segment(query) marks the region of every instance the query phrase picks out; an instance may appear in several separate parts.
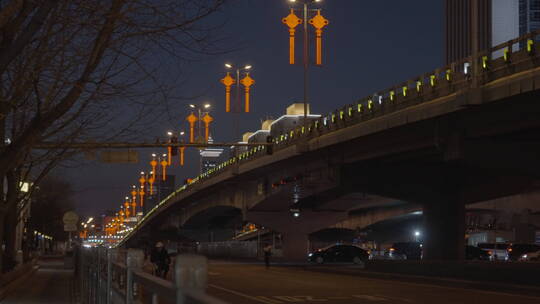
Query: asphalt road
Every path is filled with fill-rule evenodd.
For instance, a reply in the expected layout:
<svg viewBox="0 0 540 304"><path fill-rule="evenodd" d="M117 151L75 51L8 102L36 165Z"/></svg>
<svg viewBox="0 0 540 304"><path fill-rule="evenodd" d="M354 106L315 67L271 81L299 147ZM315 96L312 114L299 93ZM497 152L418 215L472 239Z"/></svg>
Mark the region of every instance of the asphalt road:
<svg viewBox="0 0 540 304"><path fill-rule="evenodd" d="M540 303L540 297L522 295L425 284L402 281L374 279L356 276L314 272L292 267L272 267L267 270L261 265L234 263L210 262L209 269L209 280L208 293L225 301L236 304L259 303L271 304L292 303L338 303L342 304L371 303L428 303L477 304Z"/></svg>

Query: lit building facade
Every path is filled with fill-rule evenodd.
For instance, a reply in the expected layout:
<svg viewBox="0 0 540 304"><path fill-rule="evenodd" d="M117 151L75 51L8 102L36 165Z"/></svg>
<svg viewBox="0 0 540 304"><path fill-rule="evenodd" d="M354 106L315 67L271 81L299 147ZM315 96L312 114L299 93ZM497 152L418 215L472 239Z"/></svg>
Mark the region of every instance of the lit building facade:
<svg viewBox="0 0 540 304"><path fill-rule="evenodd" d="M479 50L484 50L540 28L540 0L478 0L479 5L478 28ZM472 47L470 31L471 25L471 0L446 0L445 4L446 14L446 63L448 64L471 55Z"/></svg>

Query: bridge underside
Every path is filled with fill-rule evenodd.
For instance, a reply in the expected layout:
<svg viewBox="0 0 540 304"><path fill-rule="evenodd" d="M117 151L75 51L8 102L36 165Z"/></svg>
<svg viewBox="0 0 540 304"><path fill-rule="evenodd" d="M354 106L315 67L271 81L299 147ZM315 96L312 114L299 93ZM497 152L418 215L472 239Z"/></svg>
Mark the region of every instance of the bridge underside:
<svg viewBox="0 0 540 304"><path fill-rule="evenodd" d="M464 254L465 205L538 189L540 174L540 104L538 100L540 76L531 76L531 80L510 79L505 83L498 82L478 91L465 91L445 98L443 102L428 102L362 123L345 127L335 132L326 133L309 142L286 148L270 156L246 163L246 173L234 175L227 180L198 192L196 197L180 202L168 211L190 218L200 211L220 204L233 206L241 210L243 218L284 233L284 254L292 259L305 259L307 240L309 234L347 219L352 210L368 213L375 208L406 208L417 206L423 210L425 225L425 259L462 259ZM291 209L299 209L300 217L293 217ZM274 157L280 160L273 163L266 161ZM367 133L366 129L377 130ZM501 99L493 101L500 94Z"/></svg>

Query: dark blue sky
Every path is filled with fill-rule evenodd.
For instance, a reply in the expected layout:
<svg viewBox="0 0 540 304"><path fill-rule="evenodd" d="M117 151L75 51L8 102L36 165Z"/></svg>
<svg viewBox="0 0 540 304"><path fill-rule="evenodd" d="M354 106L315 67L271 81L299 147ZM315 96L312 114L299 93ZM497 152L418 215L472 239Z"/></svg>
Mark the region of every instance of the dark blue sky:
<svg viewBox="0 0 540 304"><path fill-rule="evenodd" d="M441 66L444 64L444 12L443 1L423 0L406 1L394 0L323 0L320 5L324 15L330 22L323 33L323 68L312 67L310 72L309 95L313 113L327 113L332 110ZM216 141L233 141L233 116L224 112L224 88L219 81L225 74L223 63L228 62L253 65L252 77L257 81L252 91L252 113L241 115L241 133L260 129L260 120L270 116L276 118L283 114L287 106L295 101L301 101L303 94L302 67L288 65L288 29L280 20L288 14L289 1L284 0L235 0L225 8L218 18L227 20L222 33L228 37L230 44L239 50L188 64L183 69L186 76L178 95L189 96L203 96L195 100L212 102L215 121L212 132ZM143 150L140 157L144 162L137 165L108 165L91 162L76 169L63 169L56 172L67 176L74 184L74 188L78 190L74 195L79 211L86 215L94 215L108 208L117 208L130 188L136 181L141 170L148 171L147 156L153 151ZM184 113L187 101L173 103L172 117L164 120L162 130L186 128ZM178 176L177 181L197 174L198 162L195 151L190 151L187 159L188 165L181 169L173 169ZM297 55L301 54L301 34L297 39ZM302 62L299 55L297 61Z"/></svg>

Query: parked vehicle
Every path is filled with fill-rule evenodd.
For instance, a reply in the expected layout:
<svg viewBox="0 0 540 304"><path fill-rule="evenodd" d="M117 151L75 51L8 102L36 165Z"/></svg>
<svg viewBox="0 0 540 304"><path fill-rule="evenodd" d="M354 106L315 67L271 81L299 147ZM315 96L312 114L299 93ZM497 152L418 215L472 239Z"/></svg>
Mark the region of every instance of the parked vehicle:
<svg viewBox="0 0 540 304"><path fill-rule="evenodd" d="M478 247L466 245L465 252L465 256L467 260L489 260L492 258L491 257L489 252Z"/></svg>
<svg viewBox="0 0 540 304"><path fill-rule="evenodd" d="M540 251L540 246L535 244L513 244L507 249L508 253L508 260L513 261L517 261L529 258L529 254L539 251Z"/></svg>
<svg viewBox="0 0 540 304"><path fill-rule="evenodd" d="M369 254L364 250L356 246L350 245L334 245L329 247L317 250L317 251L308 254L308 261L319 264L337 262L347 263L364 264L369 258Z"/></svg>
<svg viewBox="0 0 540 304"><path fill-rule="evenodd" d="M422 244L419 242L401 242L399 243L394 243L392 247L387 250L385 254L386 254L387 258L392 259L406 259L417 260L422 259Z"/></svg>
<svg viewBox="0 0 540 304"><path fill-rule="evenodd" d="M479 242L478 247L484 250L487 250L490 255L490 260L495 261L504 261L508 260L508 251L507 251L510 246L510 244L506 243L480 243Z"/></svg>

